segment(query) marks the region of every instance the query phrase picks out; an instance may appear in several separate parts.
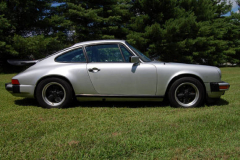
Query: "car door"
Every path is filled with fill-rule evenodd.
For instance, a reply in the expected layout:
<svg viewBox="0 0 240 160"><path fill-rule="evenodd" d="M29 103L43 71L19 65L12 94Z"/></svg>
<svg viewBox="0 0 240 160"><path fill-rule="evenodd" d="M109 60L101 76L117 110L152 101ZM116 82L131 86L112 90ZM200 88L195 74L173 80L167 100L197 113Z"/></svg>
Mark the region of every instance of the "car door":
<svg viewBox="0 0 240 160"><path fill-rule="evenodd" d="M94 45L86 46L85 48L87 55L89 63L87 65L87 69L92 83L95 89L99 94L116 95L155 95L156 93L157 78L156 73L156 69L153 65L146 63L135 64L128 62L129 57L131 54L123 45L113 44L103 44L101 45Z"/></svg>

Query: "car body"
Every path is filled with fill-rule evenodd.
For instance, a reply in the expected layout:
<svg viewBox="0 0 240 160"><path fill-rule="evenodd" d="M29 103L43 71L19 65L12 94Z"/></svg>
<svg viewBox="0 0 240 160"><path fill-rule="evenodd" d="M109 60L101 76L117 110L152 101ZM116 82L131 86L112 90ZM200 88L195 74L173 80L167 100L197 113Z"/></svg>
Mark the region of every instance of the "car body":
<svg viewBox="0 0 240 160"><path fill-rule="evenodd" d="M57 108L66 107L71 102L73 97L77 97L82 100L86 99L93 100L142 100L146 101L151 100L163 100L163 98L168 98L172 106L181 107L195 107L201 105L205 99L212 100L219 99L230 86L228 83L221 81L221 72L219 68L211 66L175 63L167 63L154 60L151 60L136 49L123 40L100 40L94 41L81 42L38 61L33 61L35 64L12 78L12 82L5 85L6 89L15 96L36 98L42 107ZM23 63L29 63L24 60Z"/></svg>

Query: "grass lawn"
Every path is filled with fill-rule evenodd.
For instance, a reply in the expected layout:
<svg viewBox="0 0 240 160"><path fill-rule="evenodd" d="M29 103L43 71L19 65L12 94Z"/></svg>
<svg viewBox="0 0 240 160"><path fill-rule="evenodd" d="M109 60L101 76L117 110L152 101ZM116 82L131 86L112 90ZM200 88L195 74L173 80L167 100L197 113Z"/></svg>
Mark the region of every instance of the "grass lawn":
<svg viewBox="0 0 240 160"><path fill-rule="evenodd" d="M126 102L84 102L76 104L74 107L66 109L42 109L35 100L14 97L5 90L4 84L11 81L13 74L0 74L0 159L107 159L240 159L240 68L221 68L224 81L229 82L231 86L229 90L216 105L190 109L172 108L159 102L144 103Z"/></svg>

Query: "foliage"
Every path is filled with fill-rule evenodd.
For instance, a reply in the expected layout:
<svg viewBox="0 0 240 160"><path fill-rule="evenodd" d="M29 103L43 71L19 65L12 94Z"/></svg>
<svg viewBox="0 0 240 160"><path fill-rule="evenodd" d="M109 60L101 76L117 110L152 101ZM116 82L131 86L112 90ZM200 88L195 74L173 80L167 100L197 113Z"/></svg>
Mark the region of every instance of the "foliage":
<svg viewBox="0 0 240 160"><path fill-rule="evenodd" d="M84 102L76 103L72 108L64 109L44 109L38 106L36 100L14 97L4 89L4 83L9 81L14 75L12 74L4 74L0 75L0 95L1 99L0 108L1 113L0 120L0 159L107 159L239 159L240 113L240 83L239 79L240 71L240 67L234 68L222 68L222 79L232 84L230 88L216 105L189 109L173 108L161 102Z"/></svg>
<svg viewBox="0 0 240 160"><path fill-rule="evenodd" d="M27 59L32 55L36 58L41 58L53 52L82 41L101 39L127 39L129 43L133 45L146 54L164 61L172 61L190 63L196 63L214 65L220 65L227 62L234 63L239 63L240 56L239 27L239 13L232 13L230 17L222 16L231 10L231 5L227 3L227 0L128 0L104 0L106 1L92 0L15 0L9 1L5 0L0 2L0 69L2 63L6 63L6 59L17 58L22 58Z"/></svg>
<svg viewBox="0 0 240 160"><path fill-rule="evenodd" d="M49 21L51 15L50 13L52 0L42 0L44 1L36 0L13 0L11 1L1 1L0 6L0 58L1 64L3 64L4 70L8 70L9 66L5 63L7 59L16 58L29 59L29 57L41 58L52 52L60 49L66 46L62 44L61 37L58 35L52 34L53 30L52 25Z"/></svg>
<svg viewBox="0 0 240 160"><path fill-rule="evenodd" d="M7 7L6 3L5 3L1 1L0 6L0 14L1 12L0 19L0 61L4 62L3 61L5 56L6 57L10 55L8 54L16 54L15 50L14 49L11 45L12 37L12 30L16 29L15 28L11 23L11 21L4 15L7 14Z"/></svg>
<svg viewBox="0 0 240 160"><path fill-rule="evenodd" d="M60 48L62 47L58 45L62 44L61 43L57 38L48 37L44 37L44 35L39 35L31 37L24 37L17 35L15 35L13 39L14 44L13 45L13 46L18 53L21 53L18 57L23 59L30 56L35 59L39 59L43 57L43 56L46 57L47 56L49 52L46 52L46 50L55 51Z"/></svg>
<svg viewBox="0 0 240 160"><path fill-rule="evenodd" d="M68 0L66 4L67 8L65 15L66 19L72 23L75 36L76 40L81 42L82 41L100 39L113 39L118 38L120 39L125 38L128 31L126 27L128 21L132 14L129 12L130 4L131 0L108 0L104 1L94 0L85 0L81 1L77 0Z"/></svg>
<svg viewBox="0 0 240 160"><path fill-rule="evenodd" d="M227 5L226 1L222 1L219 4L217 1L203 0L199 1L193 0L184 0L180 1L172 0L166 1L150 0L137 1L134 5L139 10L134 10L136 17L133 17L131 27L132 32L127 36L129 42L133 44L151 56L160 57L161 60L166 61L173 61L189 63L196 63L214 65L219 65L226 62L239 63L239 59L236 58L236 51L240 45L237 42L238 35L237 31L239 27L231 23L231 17L223 17L221 16L231 10L231 5ZM143 12L139 12L140 9Z"/></svg>

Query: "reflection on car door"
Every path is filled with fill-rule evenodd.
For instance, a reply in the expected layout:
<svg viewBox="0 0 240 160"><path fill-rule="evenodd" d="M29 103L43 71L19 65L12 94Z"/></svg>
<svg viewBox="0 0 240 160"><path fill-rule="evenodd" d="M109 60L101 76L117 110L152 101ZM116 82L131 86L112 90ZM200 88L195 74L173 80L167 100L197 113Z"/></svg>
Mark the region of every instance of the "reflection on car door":
<svg viewBox="0 0 240 160"><path fill-rule="evenodd" d="M101 45L87 46L86 49L89 61L91 61L87 65L87 69L91 80L95 89L99 94L118 95L155 95L156 93L157 78L156 73L156 69L153 65L146 63L134 64L126 61L122 53L117 44L104 44L106 45Z"/></svg>

